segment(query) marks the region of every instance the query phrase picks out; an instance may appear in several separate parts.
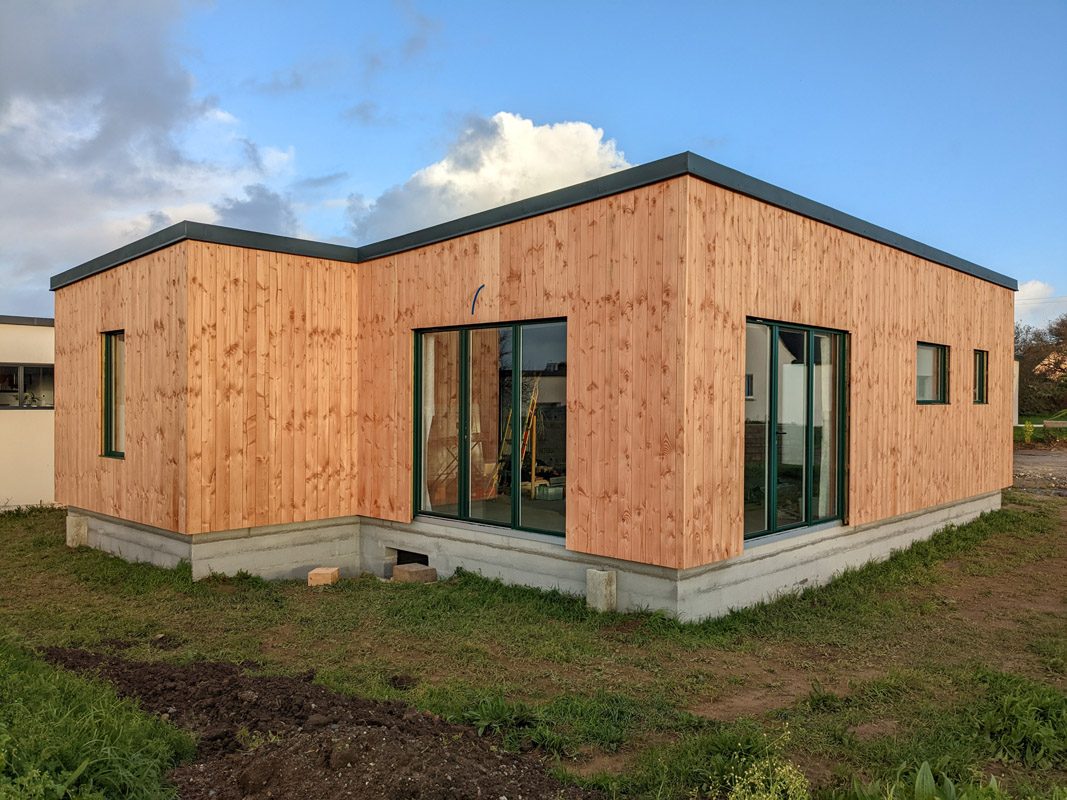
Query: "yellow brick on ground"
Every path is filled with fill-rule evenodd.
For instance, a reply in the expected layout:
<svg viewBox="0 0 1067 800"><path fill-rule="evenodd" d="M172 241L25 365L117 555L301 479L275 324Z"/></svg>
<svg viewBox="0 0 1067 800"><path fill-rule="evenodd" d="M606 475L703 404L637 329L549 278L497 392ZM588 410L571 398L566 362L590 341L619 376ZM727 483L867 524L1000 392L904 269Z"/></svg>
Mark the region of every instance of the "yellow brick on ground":
<svg viewBox="0 0 1067 800"><path fill-rule="evenodd" d="M405 564L401 565L396 565L393 569L392 579L397 582L410 583L430 583L437 580L437 572L435 568L426 565L418 564Z"/></svg>
<svg viewBox="0 0 1067 800"><path fill-rule="evenodd" d="M319 567L311 570L308 574L308 586L317 586L328 585L336 583L340 577L339 568L335 567Z"/></svg>

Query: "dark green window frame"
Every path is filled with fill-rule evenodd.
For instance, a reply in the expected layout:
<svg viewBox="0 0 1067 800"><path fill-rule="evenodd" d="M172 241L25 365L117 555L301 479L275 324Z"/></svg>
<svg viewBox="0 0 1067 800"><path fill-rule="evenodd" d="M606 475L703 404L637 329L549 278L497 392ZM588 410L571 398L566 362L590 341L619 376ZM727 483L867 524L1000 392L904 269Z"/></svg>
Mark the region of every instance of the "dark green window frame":
<svg viewBox="0 0 1067 800"><path fill-rule="evenodd" d="M470 332L475 330L511 328L513 375L511 393L511 411L513 420L520 419L522 400L522 328L539 325L566 322L564 317L513 322L488 323L470 326L450 326L415 330L414 335L414 397L413 506L416 514L561 537L565 537L565 531L541 529L523 524L521 517L521 495L522 481L513 477L510 488L511 520L507 523L472 517L470 507L470 460L471 440L469 415L470 407ZM422 401L423 384L422 375L422 338L424 334L454 331L459 333L459 453L458 463L459 485L459 513L453 515L422 509ZM510 451L512 477L521 475L521 425L513 424Z"/></svg>
<svg viewBox="0 0 1067 800"><path fill-rule="evenodd" d="M950 349L948 345L919 341L916 347L917 360L916 365L916 402L920 405L945 405L950 403ZM923 399L918 397L918 353L923 348L935 350L939 353L938 376L938 393L935 399Z"/></svg>
<svg viewBox="0 0 1067 800"><path fill-rule="evenodd" d="M119 335L124 336L124 330L103 332L103 387L102 396L103 400L102 429L103 434L102 451L102 456L110 458L124 459L124 450L114 449L115 405L115 399L113 393L113 369L115 354L114 342Z"/></svg>
<svg viewBox="0 0 1067 800"><path fill-rule="evenodd" d="M750 316L746 321L768 326L771 341L777 343L780 329L805 332L806 337L807 367L807 417L805 449L805 519L790 525L778 526L771 519L768 511L768 527L763 530L744 534L743 538L748 541L824 523L845 519L848 469L847 457L848 425L848 332L840 330L774 321ZM840 372L837 389L840 420L837 433L838 472L836 506L832 514L820 517L813 515L814 477L811 460L814 449L814 360L812 356L815 336L820 333L838 336ZM768 402L768 417L772 422L768 427L766 447L767 453L767 509L774 509L777 505L777 484L771 477L777 474L778 466L777 448L773 445L777 427L773 422L778 417L778 349L776 345L770 348Z"/></svg>
<svg viewBox="0 0 1067 800"><path fill-rule="evenodd" d="M988 351L978 349L974 349L974 396L973 400L975 404L988 404Z"/></svg>

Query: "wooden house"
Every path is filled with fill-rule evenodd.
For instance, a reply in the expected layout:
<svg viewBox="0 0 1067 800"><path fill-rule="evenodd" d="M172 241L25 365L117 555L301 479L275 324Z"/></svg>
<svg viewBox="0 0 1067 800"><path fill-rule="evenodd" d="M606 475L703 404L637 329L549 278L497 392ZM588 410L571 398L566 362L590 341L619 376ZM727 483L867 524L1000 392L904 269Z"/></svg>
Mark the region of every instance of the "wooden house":
<svg viewBox="0 0 1067 800"><path fill-rule="evenodd" d="M446 576L459 567L517 583L595 593L600 607L654 607L689 617L707 616L809 585L999 505L1001 489L1011 483L1013 279L696 156L685 153L386 241L351 248L184 221L56 276L56 497L69 507L70 541L165 565L191 560L194 575L245 570L271 577L298 576L316 564L386 575L396 561L426 561Z"/></svg>

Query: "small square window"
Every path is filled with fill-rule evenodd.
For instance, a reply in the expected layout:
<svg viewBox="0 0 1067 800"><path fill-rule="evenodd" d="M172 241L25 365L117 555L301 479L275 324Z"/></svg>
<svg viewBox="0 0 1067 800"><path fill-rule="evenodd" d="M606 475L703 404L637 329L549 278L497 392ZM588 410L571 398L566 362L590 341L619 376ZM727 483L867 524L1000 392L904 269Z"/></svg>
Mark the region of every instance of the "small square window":
<svg viewBox="0 0 1067 800"><path fill-rule="evenodd" d="M745 374L745 400L755 400L754 391L754 374Z"/></svg>
<svg viewBox="0 0 1067 800"><path fill-rule="evenodd" d="M988 404L988 351L980 350L975 349L974 352L974 404Z"/></svg>
<svg viewBox="0 0 1067 800"><path fill-rule="evenodd" d="M948 402L949 351L947 346L920 342L917 346L916 399L919 404L944 404Z"/></svg>

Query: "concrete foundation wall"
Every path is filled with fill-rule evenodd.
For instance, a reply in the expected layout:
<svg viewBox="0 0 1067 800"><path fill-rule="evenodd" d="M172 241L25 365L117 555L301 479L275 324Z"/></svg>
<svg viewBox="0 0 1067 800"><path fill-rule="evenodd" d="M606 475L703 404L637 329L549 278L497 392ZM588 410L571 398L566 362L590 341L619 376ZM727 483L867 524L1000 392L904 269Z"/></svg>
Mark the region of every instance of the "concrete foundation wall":
<svg viewBox="0 0 1067 800"><path fill-rule="evenodd" d="M68 544L75 546L82 544L133 561L172 569L184 561L191 563L193 579L200 579L215 574L230 575L245 572L269 579L304 579L311 568L326 565L339 567L342 575L352 576L360 573L360 526L358 517L331 520L325 523L298 523L191 536L104 516L72 507L68 511Z"/></svg>
<svg viewBox="0 0 1067 800"><path fill-rule="evenodd" d="M408 524L353 517L188 536L71 509L68 527L72 546L83 543L127 559L172 567L184 560L192 563L193 578L244 571L267 578L303 579L311 568L322 566L339 567L343 576L365 572L389 578L399 550L422 554L443 578L460 568L511 583L587 596L603 609L606 597L614 597L618 610L662 610L687 620L710 617L825 583L842 571L885 558L951 524L961 524L1001 506L1000 493L992 493L878 523L853 527L837 525L799 531L750 542L744 555L717 564L686 570L676 570L566 551L561 538L425 517Z"/></svg>

